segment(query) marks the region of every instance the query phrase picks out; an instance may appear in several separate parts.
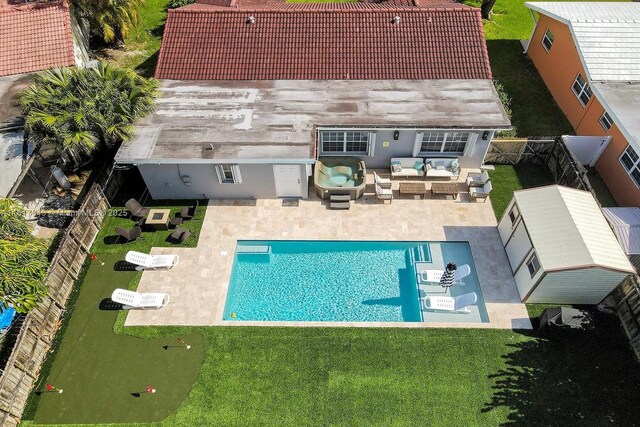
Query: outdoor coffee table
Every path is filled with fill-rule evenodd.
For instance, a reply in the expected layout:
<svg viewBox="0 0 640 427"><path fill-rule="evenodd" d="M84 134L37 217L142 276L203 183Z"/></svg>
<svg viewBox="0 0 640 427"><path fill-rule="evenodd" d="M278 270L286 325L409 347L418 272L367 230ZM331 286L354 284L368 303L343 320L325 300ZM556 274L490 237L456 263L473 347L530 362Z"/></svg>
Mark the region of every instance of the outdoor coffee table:
<svg viewBox="0 0 640 427"><path fill-rule="evenodd" d="M459 189L457 183L445 182L436 182L432 184L431 189L433 196L440 195L444 195L446 199L450 195L454 200L458 198Z"/></svg>
<svg viewBox="0 0 640 427"><path fill-rule="evenodd" d="M146 217L145 224L151 228L155 230L167 230L170 218L170 209L150 209L150 210Z"/></svg>
<svg viewBox="0 0 640 427"><path fill-rule="evenodd" d="M413 183L399 183L399 193L402 195L408 194L409 195L418 195L424 198L426 191L426 184L422 182L416 182L418 183L411 182Z"/></svg>

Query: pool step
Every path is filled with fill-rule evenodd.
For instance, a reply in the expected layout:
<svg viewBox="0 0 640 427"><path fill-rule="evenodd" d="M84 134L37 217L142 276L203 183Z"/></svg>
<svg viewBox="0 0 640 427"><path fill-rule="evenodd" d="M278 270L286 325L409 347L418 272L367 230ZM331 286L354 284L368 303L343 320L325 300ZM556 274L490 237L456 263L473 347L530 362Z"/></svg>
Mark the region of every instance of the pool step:
<svg viewBox="0 0 640 427"><path fill-rule="evenodd" d="M349 194L331 194L330 197L330 209L350 209L350 200L351 198Z"/></svg>
<svg viewBox="0 0 640 427"><path fill-rule="evenodd" d="M252 245L250 246L238 246L236 250L238 254L271 254L271 246L267 245Z"/></svg>

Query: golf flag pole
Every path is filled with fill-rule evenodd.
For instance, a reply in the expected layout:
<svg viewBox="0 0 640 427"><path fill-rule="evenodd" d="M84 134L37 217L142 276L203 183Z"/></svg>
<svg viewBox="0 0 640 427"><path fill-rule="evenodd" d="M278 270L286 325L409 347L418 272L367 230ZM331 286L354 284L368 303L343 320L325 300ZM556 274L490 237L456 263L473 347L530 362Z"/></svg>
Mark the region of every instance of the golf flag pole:
<svg viewBox="0 0 640 427"><path fill-rule="evenodd" d="M50 392L55 391L59 393L59 394L63 393L63 390L56 387L52 385L47 383L46 386L47 392Z"/></svg>
<svg viewBox="0 0 640 427"><path fill-rule="evenodd" d="M191 347L192 346L188 344L180 337L176 340L180 343L182 344L187 348L185 349L190 349Z"/></svg>
<svg viewBox="0 0 640 427"><path fill-rule="evenodd" d="M103 267L106 264L100 260L95 254L91 254L90 257L91 261L93 261L98 260Z"/></svg>

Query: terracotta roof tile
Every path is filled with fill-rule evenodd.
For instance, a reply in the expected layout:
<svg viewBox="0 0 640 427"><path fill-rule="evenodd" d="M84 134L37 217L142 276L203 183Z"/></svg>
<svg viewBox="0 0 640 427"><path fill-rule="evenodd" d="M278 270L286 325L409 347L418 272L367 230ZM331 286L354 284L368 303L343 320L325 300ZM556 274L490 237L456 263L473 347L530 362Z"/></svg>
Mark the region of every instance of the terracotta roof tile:
<svg viewBox="0 0 640 427"><path fill-rule="evenodd" d="M401 7L387 4L357 3L329 4L288 4L270 2L266 6L249 9L220 7L197 4L169 11L156 74L157 78L186 80L253 79L267 80L286 79L491 79L491 73L479 10L459 5L444 5L437 7ZM397 24L393 22L395 15L401 19ZM249 16L253 16L254 22L248 23Z"/></svg>
<svg viewBox="0 0 640 427"><path fill-rule="evenodd" d="M67 6L61 3L55 4L40 4L18 7L6 7L0 9L0 76L17 74L42 70L54 67L75 65L69 10Z"/></svg>

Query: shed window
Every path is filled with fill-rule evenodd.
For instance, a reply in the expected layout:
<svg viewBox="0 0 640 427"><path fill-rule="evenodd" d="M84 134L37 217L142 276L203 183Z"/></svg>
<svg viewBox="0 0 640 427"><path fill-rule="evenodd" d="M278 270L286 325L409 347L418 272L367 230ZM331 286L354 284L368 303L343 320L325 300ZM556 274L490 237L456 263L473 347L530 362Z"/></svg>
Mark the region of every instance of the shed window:
<svg viewBox="0 0 640 427"><path fill-rule="evenodd" d="M589 85L582 75L578 74L572 86L572 90L582 105L585 106L589 101L592 95L592 92Z"/></svg>
<svg viewBox="0 0 640 427"><path fill-rule="evenodd" d="M426 155L437 153L444 153L449 154L462 155L470 136L470 132L425 132L423 135L419 154Z"/></svg>
<svg viewBox="0 0 640 427"><path fill-rule="evenodd" d="M531 255L531 257L527 260L526 264L530 274L531 278L533 278L539 270L540 269L540 265L537 257L535 253Z"/></svg>
<svg viewBox="0 0 640 427"><path fill-rule="evenodd" d="M215 167L218 178L220 184L238 184L242 182L241 176L240 174L239 165L229 164L222 164L220 165L216 165Z"/></svg>
<svg viewBox="0 0 640 427"><path fill-rule="evenodd" d="M629 144L623 153L620 158L620 161L623 166L636 185L636 186L640 187L640 159L638 155L634 149L630 146Z"/></svg>
<svg viewBox="0 0 640 427"><path fill-rule="evenodd" d="M613 122L611 118L606 111L605 111L600 118L599 121L601 125L605 131L609 131L613 124Z"/></svg>
<svg viewBox="0 0 640 427"><path fill-rule="evenodd" d="M320 138L321 150L323 154L330 153L361 154L367 154L369 150L370 132L354 131L320 131Z"/></svg>
<svg viewBox="0 0 640 427"><path fill-rule="evenodd" d="M514 204L508 215L511 221L512 225L515 225L516 221L520 218L520 214L516 204Z"/></svg>
<svg viewBox="0 0 640 427"><path fill-rule="evenodd" d="M549 52L552 46L554 41L554 37L550 30L546 29L542 39L542 44L546 51Z"/></svg>

